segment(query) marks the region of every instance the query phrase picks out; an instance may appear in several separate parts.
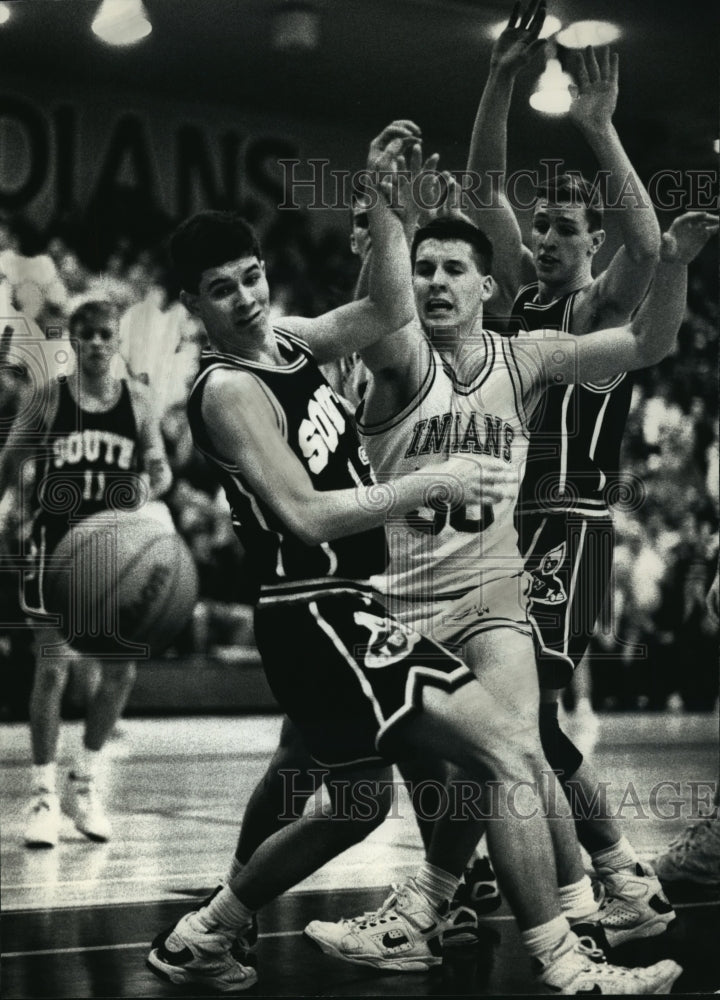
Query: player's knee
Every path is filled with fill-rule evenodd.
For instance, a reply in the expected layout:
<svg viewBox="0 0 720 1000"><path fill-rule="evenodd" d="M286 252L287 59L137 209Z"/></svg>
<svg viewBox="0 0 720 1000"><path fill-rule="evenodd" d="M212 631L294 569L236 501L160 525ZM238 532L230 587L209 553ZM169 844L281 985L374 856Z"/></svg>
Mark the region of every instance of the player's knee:
<svg viewBox="0 0 720 1000"><path fill-rule="evenodd" d="M540 716L540 735L544 754L548 763L561 781L566 781L576 773L583 761L583 756L580 751L562 730L559 724L557 703L541 705Z"/></svg>
<svg viewBox="0 0 720 1000"><path fill-rule="evenodd" d="M366 788L354 801L345 800L342 804L328 805L323 809L323 816L329 820L338 844L346 849L361 842L383 823L389 812L392 795L385 792L376 793Z"/></svg>
<svg viewBox="0 0 720 1000"><path fill-rule="evenodd" d="M542 756L539 738L533 728L525 728L514 731L505 731L500 735L486 737L477 749L473 772L483 779L506 781L525 781L533 779L537 774Z"/></svg>
<svg viewBox="0 0 720 1000"><path fill-rule="evenodd" d="M69 662L60 660L38 659L35 669L34 686L34 691L50 691L59 688L64 688L68 680L69 668Z"/></svg>
<svg viewBox="0 0 720 1000"><path fill-rule="evenodd" d="M130 685L134 684L136 678L137 670L136 666L134 662L122 661L124 662L110 662L102 665L101 682L102 686L109 686L123 689Z"/></svg>

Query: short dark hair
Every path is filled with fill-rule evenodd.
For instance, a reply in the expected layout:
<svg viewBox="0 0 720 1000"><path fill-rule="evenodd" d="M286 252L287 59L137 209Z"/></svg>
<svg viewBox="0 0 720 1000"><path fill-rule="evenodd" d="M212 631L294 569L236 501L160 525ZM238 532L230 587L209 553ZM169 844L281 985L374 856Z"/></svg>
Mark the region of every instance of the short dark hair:
<svg viewBox="0 0 720 1000"><path fill-rule="evenodd" d="M226 211L206 210L193 215L180 224L171 236L169 246L171 262L182 288L189 293L197 293L203 272L208 269L247 256L256 256L259 260L263 259L260 244L256 233L243 217L236 212Z"/></svg>
<svg viewBox="0 0 720 1000"><path fill-rule="evenodd" d="M563 173L556 176L536 189L536 197L544 199L551 203L563 203L568 202L573 205L584 206L589 230L594 231L602 228L604 207L598 188L593 188L588 180L579 173Z"/></svg>
<svg viewBox="0 0 720 1000"><path fill-rule="evenodd" d="M492 243L485 233L467 220L458 217L442 216L432 220L426 225L416 230L412 241L411 254L412 265L414 270L419 245L428 239L449 240L460 240L471 245L475 262L478 269L482 274L487 275L492 272L493 252Z"/></svg>
<svg viewBox="0 0 720 1000"><path fill-rule="evenodd" d="M106 300L91 300L83 303L70 315L68 325L71 335L79 327L85 327L108 321L115 326L119 318L119 311L115 304Z"/></svg>

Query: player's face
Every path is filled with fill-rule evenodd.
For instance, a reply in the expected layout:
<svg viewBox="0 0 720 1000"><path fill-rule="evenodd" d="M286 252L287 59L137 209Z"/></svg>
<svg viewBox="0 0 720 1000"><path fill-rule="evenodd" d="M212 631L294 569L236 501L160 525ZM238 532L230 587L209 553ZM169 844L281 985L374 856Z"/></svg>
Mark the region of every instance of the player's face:
<svg viewBox="0 0 720 1000"><path fill-rule="evenodd" d="M200 281L198 294L182 296L187 306L202 320L211 339L230 345L264 336L269 329L269 290L263 262L253 255L222 264L205 270Z"/></svg>
<svg viewBox="0 0 720 1000"><path fill-rule="evenodd" d="M352 219L353 223L350 240L350 244L352 252L364 260L370 247L369 220L368 213L365 208L357 208L353 213Z"/></svg>
<svg viewBox="0 0 720 1000"><path fill-rule="evenodd" d="M552 204L540 199L535 207L531 240L531 245L536 271L540 280L552 285L561 285L585 278L585 273L596 251L602 243L603 231L590 232L584 207L568 203Z"/></svg>
<svg viewBox="0 0 720 1000"><path fill-rule="evenodd" d="M106 374L109 370L113 358L119 347L119 335L117 322L113 317L107 316L82 324L71 331L71 338L77 354L80 369L87 374L96 375Z"/></svg>
<svg viewBox="0 0 720 1000"><path fill-rule="evenodd" d="M413 284L417 311L423 325L428 333L435 329L461 328L466 329L481 317L482 303L486 301L492 289L492 279L479 272L471 245L463 240L451 239L446 240L426 239L418 246L413 275Z"/></svg>

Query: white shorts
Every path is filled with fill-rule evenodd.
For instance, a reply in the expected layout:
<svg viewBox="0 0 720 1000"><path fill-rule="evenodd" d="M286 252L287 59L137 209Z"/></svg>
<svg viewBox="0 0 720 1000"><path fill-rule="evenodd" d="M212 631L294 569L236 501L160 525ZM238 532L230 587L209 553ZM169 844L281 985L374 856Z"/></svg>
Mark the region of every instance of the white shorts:
<svg viewBox="0 0 720 1000"><path fill-rule="evenodd" d="M512 576L500 578L470 590L437 599L430 605L423 601L388 596L384 598L389 611L403 624L411 627L461 656L464 644L478 633L498 628L510 628L532 637L532 626L528 616L528 607L532 576L524 571Z"/></svg>

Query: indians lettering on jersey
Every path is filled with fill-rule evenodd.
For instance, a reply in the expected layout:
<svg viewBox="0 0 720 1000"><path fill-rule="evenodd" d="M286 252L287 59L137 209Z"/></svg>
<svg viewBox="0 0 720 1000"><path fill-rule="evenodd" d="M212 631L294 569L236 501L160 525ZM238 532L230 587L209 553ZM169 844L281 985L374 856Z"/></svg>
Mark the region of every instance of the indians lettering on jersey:
<svg viewBox="0 0 720 1000"><path fill-rule="evenodd" d="M512 444L516 433L514 427L500 417L489 414L449 412L421 419L415 423L409 445L405 453L406 458L422 455L434 455L454 453L465 453L501 457L508 463L512 462Z"/></svg>
<svg viewBox="0 0 720 1000"><path fill-rule="evenodd" d="M67 465L76 465L81 462L102 463L127 471L132 467L135 451L135 441L123 435L102 430L86 429L57 437L52 442L54 468L61 468Z"/></svg>
<svg viewBox="0 0 720 1000"><path fill-rule="evenodd" d="M479 370L468 373L450 370L434 349L430 352L428 373L416 398L396 417L377 425L368 424L362 412L358 427L376 474L383 478L409 473L438 462L438 457L452 453L476 456L481 468L484 457L499 458L517 471L519 489L528 445L527 433L519 409L520 391L517 370L510 349L497 334L484 333L487 349L480 359ZM427 602L467 591L495 579L516 575L523 569L513 519L515 496L496 504L450 506L429 492L427 505L401 517L391 517L386 524L390 561L386 574L374 582L389 598Z"/></svg>

